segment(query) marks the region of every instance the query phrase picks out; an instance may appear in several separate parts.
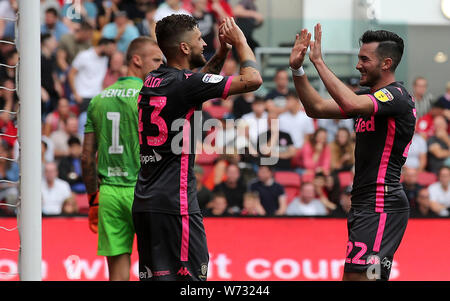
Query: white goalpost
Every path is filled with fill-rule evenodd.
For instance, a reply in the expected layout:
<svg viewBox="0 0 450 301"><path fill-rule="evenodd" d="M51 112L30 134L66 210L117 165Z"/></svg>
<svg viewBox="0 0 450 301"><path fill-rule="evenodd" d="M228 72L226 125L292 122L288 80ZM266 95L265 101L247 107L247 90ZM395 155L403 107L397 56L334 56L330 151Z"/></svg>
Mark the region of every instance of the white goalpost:
<svg viewBox="0 0 450 301"><path fill-rule="evenodd" d="M40 0L19 0L18 27L16 42L19 54L18 83L19 104L20 104L18 119L18 131L20 150L20 205L18 215L20 241L19 264L20 281L41 281L42 245L41 190L41 179L42 175L41 162L41 84L40 51Z"/></svg>

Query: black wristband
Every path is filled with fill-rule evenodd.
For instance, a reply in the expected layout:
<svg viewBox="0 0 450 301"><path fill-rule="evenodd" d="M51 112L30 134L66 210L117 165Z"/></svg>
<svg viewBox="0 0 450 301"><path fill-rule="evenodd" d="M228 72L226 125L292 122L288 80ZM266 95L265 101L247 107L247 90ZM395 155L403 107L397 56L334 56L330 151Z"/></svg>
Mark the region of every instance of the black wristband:
<svg viewBox="0 0 450 301"><path fill-rule="evenodd" d="M241 68L250 67L255 68L253 69L258 69L257 63L255 61L251 60L247 60L245 61L240 64Z"/></svg>

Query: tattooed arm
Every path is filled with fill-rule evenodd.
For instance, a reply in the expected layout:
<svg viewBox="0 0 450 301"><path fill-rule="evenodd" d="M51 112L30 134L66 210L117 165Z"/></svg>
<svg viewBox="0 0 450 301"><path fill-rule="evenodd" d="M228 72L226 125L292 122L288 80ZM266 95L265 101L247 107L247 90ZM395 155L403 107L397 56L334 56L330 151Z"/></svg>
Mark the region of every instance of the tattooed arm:
<svg viewBox="0 0 450 301"><path fill-rule="evenodd" d="M96 159L97 145L95 135L94 133L85 133L84 138L82 156L82 177L86 187L87 193L91 194L95 193L98 189L97 170L96 163Z"/></svg>

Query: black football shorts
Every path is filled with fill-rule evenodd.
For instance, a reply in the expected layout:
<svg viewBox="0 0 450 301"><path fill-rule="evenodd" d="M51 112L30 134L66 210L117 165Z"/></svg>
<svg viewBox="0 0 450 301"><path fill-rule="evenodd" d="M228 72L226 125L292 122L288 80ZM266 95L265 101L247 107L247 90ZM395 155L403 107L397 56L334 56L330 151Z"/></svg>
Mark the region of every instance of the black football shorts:
<svg viewBox="0 0 450 301"><path fill-rule="evenodd" d="M139 279L142 281L206 281L207 277L209 256L207 247L206 236L203 224L203 218L201 214L182 215L174 215L161 213L147 212L133 212L133 220L137 238L137 242L139 257Z"/></svg>
<svg viewBox="0 0 450 301"><path fill-rule="evenodd" d="M380 213L367 211L363 211L352 208L349 213L347 225L348 231L348 237L347 250L344 269L344 272L355 273L366 273L369 279L376 280L388 280L393 262L394 255L402 240L407 224L409 216L409 211L401 212L388 212Z"/></svg>

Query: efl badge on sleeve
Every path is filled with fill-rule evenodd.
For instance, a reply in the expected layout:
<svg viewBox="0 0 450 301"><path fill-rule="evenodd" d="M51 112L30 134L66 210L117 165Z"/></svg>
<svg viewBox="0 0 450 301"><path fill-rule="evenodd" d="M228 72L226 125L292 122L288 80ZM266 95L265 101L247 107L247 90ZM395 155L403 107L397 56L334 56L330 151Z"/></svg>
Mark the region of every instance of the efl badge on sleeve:
<svg viewBox="0 0 450 301"><path fill-rule="evenodd" d="M390 91L384 88L374 93L374 95L379 101L384 102L390 101L394 98Z"/></svg>

